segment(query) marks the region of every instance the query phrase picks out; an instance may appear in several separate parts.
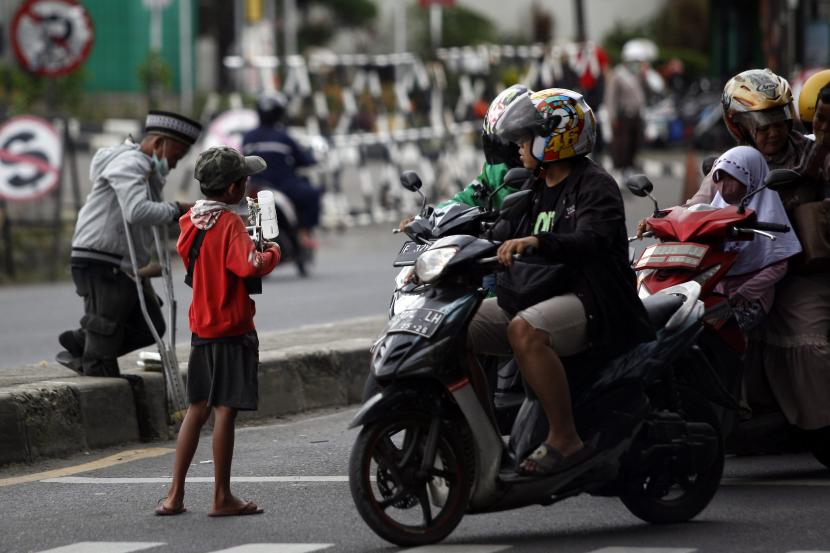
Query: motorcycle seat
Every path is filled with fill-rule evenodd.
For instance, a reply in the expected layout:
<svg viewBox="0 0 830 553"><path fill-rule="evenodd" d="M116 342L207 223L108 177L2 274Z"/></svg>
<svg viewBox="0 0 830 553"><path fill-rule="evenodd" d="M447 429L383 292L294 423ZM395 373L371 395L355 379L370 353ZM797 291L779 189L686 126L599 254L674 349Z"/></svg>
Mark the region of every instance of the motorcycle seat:
<svg viewBox="0 0 830 553"><path fill-rule="evenodd" d="M657 330L663 327L684 302L683 298L677 295L669 294L656 294L642 299L642 302L647 312L652 327Z"/></svg>

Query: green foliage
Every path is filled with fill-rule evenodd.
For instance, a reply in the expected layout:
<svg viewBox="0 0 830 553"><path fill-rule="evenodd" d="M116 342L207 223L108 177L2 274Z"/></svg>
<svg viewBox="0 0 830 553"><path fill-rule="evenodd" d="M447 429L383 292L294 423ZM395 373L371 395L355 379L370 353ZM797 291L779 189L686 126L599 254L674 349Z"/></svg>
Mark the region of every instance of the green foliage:
<svg viewBox="0 0 830 553"><path fill-rule="evenodd" d="M618 24L607 33L602 42L607 53L614 62L620 62L620 54L624 43L633 38L649 38L659 46L659 55L656 65L672 58L680 59L684 63L687 77L694 78L701 76L707 72L709 63L708 6L707 0L667 0L660 11L651 20L641 24L625 26Z"/></svg>
<svg viewBox="0 0 830 553"><path fill-rule="evenodd" d="M27 113L38 113L46 116L62 114L75 115L81 110L83 102L83 86L86 75L84 69L80 69L70 74L54 78L44 77L23 70L15 65L0 65L0 104L7 107L8 115L13 115Z"/></svg>
<svg viewBox="0 0 830 553"><path fill-rule="evenodd" d="M459 5L442 9L442 28L441 47L456 47L499 42L500 37L495 26L488 18L473 10ZM414 35L414 48L415 52L425 57L432 57L429 23L429 9L416 8L410 19L415 30Z"/></svg>
<svg viewBox="0 0 830 553"><path fill-rule="evenodd" d="M449 47L454 47L496 42L498 37L495 27L491 21L477 12L462 6L443 9L443 29L442 46Z"/></svg>
<svg viewBox="0 0 830 553"><path fill-rule="evenodd" d="M299 43L301 50L311 46L325 46L334 35L331 29L356 28L369 26L374 20L377 15L377 6L370 0L308 0L296 2L301 15L301 23L298 35ZM309 15L312 11L323 7L327 13L327 17L322 20L311 21Z"/></svg>
<svg viewBox="0 0 830 553"><path fill-rule="evenodd" d="M160 97L163 92L169 90L172 83L172 70L169 64L158 51L151 50L144 62L138 67L138 76L148 96L148 101L149 109L156 109L159 107Z"/></svg>
<svg viewBox="0 0 830 553"><path fill-rule="evenodd" d="M303 6L317 4L328 7L335 15L339 23L348 27L357 27L370 22L377 16L377 8L374 2L367 0L313 0L306 2L299 2Z"/></svg>

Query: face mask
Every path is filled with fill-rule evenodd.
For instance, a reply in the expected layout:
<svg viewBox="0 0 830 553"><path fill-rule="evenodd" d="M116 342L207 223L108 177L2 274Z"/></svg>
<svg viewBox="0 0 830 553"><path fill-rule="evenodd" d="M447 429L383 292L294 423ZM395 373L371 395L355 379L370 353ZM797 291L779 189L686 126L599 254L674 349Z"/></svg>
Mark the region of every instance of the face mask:
<svg viewBox="0 0 830 553"><path fill-rule="evenodd" d="M151 166L152 170L156 172L160 177L165 177L169 174L170 170L168 162L166 157L159 159L154 151L151 157ZM164 146L163 149L164 152Z"/></svg>

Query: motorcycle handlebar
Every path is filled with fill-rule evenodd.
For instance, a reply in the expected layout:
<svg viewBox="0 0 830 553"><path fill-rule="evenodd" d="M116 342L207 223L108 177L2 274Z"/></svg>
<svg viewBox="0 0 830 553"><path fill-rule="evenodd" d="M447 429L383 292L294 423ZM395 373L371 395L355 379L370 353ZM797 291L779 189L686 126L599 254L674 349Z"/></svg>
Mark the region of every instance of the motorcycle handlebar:
<svg viewBox="0 0 830 553"><path fill-rule="evenodd" d="M785 233L791 230L790 226L785 224L771 223L757 221L753 226L754 229L772 232Z"/></svg>

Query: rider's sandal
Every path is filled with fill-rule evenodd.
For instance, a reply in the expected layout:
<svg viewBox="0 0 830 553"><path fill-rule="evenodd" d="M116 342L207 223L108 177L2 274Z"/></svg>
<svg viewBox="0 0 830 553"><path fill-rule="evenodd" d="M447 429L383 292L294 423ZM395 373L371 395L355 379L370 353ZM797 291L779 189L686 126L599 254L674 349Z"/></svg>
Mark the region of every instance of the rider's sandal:
<svg viewBox="0 0 830 553"><path fill-rule="evenodd" d="M520 465L517 472L520 474L528 476L547 476L563 472L575 466L591 456L592 450L591 446L585 445L577 452L565 457L555 448L543 442L540 446L529 455Z"/></svg>

